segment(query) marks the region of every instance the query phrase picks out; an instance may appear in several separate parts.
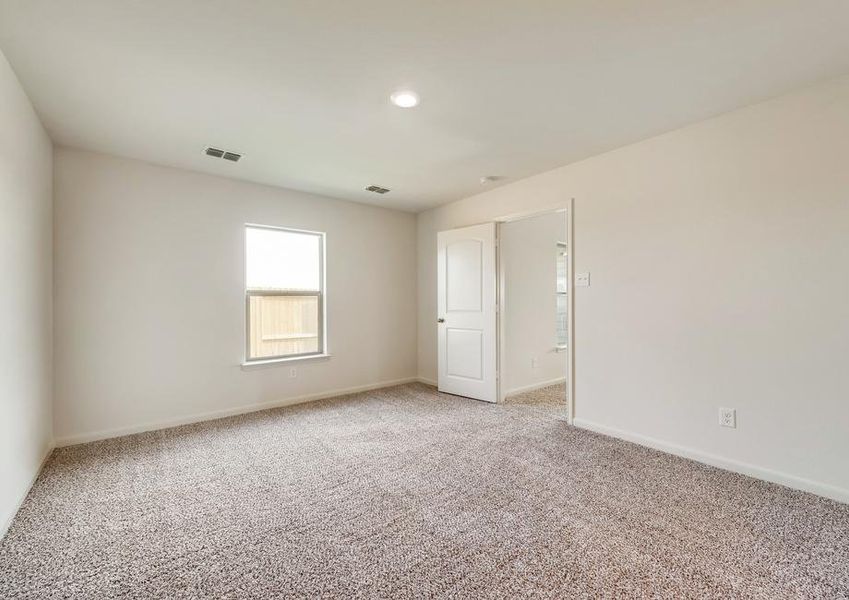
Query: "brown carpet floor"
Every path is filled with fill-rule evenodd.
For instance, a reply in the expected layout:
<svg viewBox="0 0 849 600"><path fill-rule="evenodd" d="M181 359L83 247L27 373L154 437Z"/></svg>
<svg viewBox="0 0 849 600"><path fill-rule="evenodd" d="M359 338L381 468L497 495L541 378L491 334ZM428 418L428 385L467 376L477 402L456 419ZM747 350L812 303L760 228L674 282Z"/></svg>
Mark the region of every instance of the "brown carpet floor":
<svg viewBox="0 0 849 600"><path fill-rule="evenodd" d="M423 385L411 385L56 450L0 545L0 598L276 598L281 597L440 598L849 598L849 506L727 472L571 427L520 405L491 405L440 394Z"/></svg>
<svg viewBox="0 0 849 600"><path fill-rule="evenodd" d="M561 383L506 397L505 403L513 405L522 405L526 406L530 409L540 412L542 416L547 416L564 420L568 420L568 415L565 383Z"/></svg>

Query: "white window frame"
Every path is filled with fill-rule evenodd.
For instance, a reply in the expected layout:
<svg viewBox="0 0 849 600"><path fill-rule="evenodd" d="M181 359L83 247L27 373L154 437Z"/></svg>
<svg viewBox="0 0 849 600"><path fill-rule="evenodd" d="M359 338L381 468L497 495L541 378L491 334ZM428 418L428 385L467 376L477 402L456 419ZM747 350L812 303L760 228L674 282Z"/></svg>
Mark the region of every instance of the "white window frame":
<svg viewBox="0 0 849 600"><path fill-rule="evenodd" d="M244 274L245 312L245 337L244 366L293 361L325 357L330 356L328 352L327 337L326 307L327 303L326 280L326 233L322 232L292 228L251 223L245 223L243 229L244 241L243 245L245 270ZM274 291L250 290L247 286L247 229L262 229L301 234L314 235L319 238L319 288L318 292L304 291ZM267 356L251 358L250 353L250 300L252 296L316 296L318 300L318 348L316 352Z"/></svg>

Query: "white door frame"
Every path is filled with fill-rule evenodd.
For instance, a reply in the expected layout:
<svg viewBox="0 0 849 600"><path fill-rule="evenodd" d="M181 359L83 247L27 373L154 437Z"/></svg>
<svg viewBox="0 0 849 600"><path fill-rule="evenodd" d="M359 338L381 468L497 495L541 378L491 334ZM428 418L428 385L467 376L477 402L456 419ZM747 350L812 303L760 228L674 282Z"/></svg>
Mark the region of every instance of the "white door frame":
<svg viewBox="0 0 849 600"><path fill-rule="evenodd" d="M575 417L574 345L574 239L573 230L574 198L570 198L566 203L545 209L506 215L495 219L497 230L496 236L497 264L497 355L498 359L497 370L498 375L497 384L498 401L503 403L506 391L503 387L503 366L506 360L506 353L504 344L505 336L505 321L503 317L505 309L505 275L502 257L501 230L502 224L541 215L565 211L566 223L567 267L568 272L567 283L567 319L568 335L566 352L567 370L566 378L567 406L568 411L567 422L573 424Z"/></svg>

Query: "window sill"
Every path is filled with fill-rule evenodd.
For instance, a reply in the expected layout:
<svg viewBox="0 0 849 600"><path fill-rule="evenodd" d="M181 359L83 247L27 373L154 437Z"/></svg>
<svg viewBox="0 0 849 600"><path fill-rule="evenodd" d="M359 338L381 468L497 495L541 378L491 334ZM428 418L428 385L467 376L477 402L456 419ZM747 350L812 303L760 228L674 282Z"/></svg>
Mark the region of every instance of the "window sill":
<svg viewBox="0 0 849 600"><path fill-rule="evenodd" d="M320 359L327 359L331 357L331 354L323 353L304 356L286 357L263 360L248 361L241 363L241 368L244 370L253 368L270 366L282 363L288 363Z"/></svg>

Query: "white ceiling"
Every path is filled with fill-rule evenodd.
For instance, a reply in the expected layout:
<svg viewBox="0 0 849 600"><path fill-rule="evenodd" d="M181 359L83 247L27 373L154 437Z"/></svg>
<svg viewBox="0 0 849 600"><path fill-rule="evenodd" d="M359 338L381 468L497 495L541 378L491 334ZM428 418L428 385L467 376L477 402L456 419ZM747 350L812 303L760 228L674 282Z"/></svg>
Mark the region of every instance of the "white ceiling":
<svg viewBox="0 0 849 600"><path fill-rule="evenodd" d="M339 0L285 1L275 0L0 0L0 44L57 144L90 149L195 170L408 210L419 210L480 192L480 176L499 175L507 182L574 161L849 70L849 3L845 0L533 0ZM421 107L405 110L389 105L388 94L404 86L418 91ZM245 153L237 165L201 155L205 144ZM372 183L392 189L382 197L362 190Z"/></svg>

